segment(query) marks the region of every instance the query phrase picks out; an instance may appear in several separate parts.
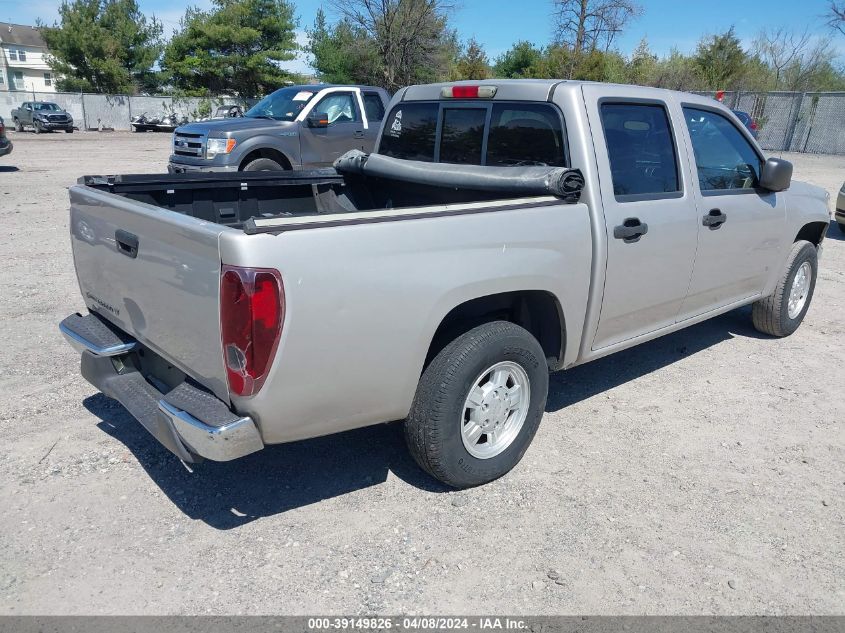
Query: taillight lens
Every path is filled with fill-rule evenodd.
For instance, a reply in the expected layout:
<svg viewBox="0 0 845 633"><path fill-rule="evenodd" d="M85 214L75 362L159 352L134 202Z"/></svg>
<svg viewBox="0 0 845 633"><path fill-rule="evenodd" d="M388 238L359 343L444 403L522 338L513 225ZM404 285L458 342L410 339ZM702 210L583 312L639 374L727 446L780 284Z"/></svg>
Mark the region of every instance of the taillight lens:
<svg viewBox="0 0 845 633"><path fill-rule="evenodd" d="M751 129L753 130L757 130L758 128L758 123L755 121L757 120L752 120L750 126Z"/></svg>
<svg viewBox="0 0 845 633"><path fill-rule="evenodd" d="M281 334L285 311L284 290L282 280L278 271L271 269L223 266L221 273L220 308L221 332L224 359L230 391L239 396L251 396L259 391L271 366Z"/></svg>

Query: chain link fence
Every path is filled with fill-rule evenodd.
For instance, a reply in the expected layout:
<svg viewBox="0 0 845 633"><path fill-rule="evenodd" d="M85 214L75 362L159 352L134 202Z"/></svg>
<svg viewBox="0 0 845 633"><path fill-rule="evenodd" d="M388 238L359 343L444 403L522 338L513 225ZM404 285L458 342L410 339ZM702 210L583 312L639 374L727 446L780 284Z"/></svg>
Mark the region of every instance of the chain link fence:
<svg viewBox="0 0 845 633"><path fill-rule="evenodd" d="M759 127L758 141L764 149L774 151L787 151L826 154L845 154L845 92L762 92L758 93L744 92L725 92L722 101L728 108L749 113L757 122ZM715 92L700 93L715 98Z"/></svg>
<svg viewBox="0 0 845 633"><path fill-rule="evenodd" d="M132 130L130 123L133 118L145 113L149 116L158 116L173 113L182 118L196 119L205 108L210 108L212 112L220 105L248 105L244 101L231 97L191 98L176 98L169 96L141 96L65 93L31 92L15 91L17 92L0 92L0 115L11 128L12 122L11 111L27 101L47 101L56 103L70 114L79 128L93 130L110 129L124 131Z"/></svg>

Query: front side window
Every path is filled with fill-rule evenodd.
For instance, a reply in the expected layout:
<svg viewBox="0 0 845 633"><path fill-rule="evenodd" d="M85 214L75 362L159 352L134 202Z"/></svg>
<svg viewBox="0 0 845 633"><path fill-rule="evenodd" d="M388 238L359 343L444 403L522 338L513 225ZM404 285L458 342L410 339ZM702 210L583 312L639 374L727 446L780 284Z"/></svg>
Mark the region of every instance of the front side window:
<svg viewBox="0 0 845 633"><path fill-rule="evenodd" d="M355 107L352 94L348 93L337 93L330 94L324 98L315 106L314 111L326 114L330 125L337 123L350 122L358 120L357 111Z"/></svg>
<svg viewBox="0 0 845 633"><path fill-rule="evenodd" d="M679 181L675 146L667 113L662 104L604 103L600 107L601 117L610 164L614 194L621 202L630 196L651 198L672 197L681 191Z"/></svg>
<svg viewBox="0 0 845 633"><path fill-rule="evenodd" d="M752 146L736 126L721 114L709 110L683 107L684 116L690 133L696 164L700 188L703 193L724 190L734 190L753 189L758 186L761 166L760 158Z"/></svg>
<svg viewBox="0 0 845 633"><path fill-rule="evenodd" d="M565 166L565 152L560 118L552 107L544 104L493 104L488 143L486 164L494 166L533 165L546 166Z"/></svg>
<svg viewBox="0 0 845 633"><path fill-rule="evenodd" d="M380 154L396 158L430 162L434 162L435 138L439 108L438 103L399 103L390 113L385 123L378 150Z"/></svg>
<svg viewBox="0 0 845 633"><path fill-rule="evenodd" d="M481 164L486 109L466 108L444 108L439 162L477 165Z"/></svg>
<svg viewBox="0 0 845 633"><path fill-rule="evenodd" d="M384 116L385 110L383 103L379 95L374 93L364 93L363 98L364 106L368 121L372 121L377 122L382 120Z"/></svg>

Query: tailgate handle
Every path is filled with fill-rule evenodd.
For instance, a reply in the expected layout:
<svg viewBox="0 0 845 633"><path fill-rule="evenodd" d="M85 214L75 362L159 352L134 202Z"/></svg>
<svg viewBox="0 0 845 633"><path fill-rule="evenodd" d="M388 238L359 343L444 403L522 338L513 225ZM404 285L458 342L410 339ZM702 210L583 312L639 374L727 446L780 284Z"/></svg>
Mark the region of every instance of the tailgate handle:
<svg viewBox="0 0 845 633"><path fill-rule="evenodd" d="M115 239L118 252L119 252L131 258L136 258L138 253L138 246L139 242L137 236L121 229L115 231Z"/></svg>

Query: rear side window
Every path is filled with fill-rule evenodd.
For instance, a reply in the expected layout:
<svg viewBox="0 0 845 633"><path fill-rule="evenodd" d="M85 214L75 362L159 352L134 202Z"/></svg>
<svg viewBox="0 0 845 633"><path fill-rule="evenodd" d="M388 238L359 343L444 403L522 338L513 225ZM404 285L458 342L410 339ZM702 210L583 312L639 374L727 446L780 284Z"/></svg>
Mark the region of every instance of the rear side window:
<svg viewBox="0 0 845 633"><path fill-rule="evenodd" d="M382 101L378 94L372 93L365 93L363 96L364 107L368 121L380 121L384 118L385 109Z"/></svg>
<svg viewBox="0 0 845 633"><path fill-rule="evenodd" d="M385 123L381 140L379 146L379 153L384 155L402 159L434 162L435 138L439 105L435 103L401 103L391 111Z"/></svg>
<svg viewBox="0 0 845 633"><path fill-rule="evenodd" d="M683 111L690 135L694 152L700 188L703 193L722 190L753 189L758 185L761 166L761 159L746 138L734 124L721 114L707 110L685 107Z"/></svg>
<svg viewBox="0 0 845 633"><path fill-rule="evenodd" d="M485 120L487 112L486 108L482 109L470 108L444 108L440 150L439 162L481 165L482 150Z"/></svg>
<svg viewBox="0 0 845 633"><path fill-rule="evenodd" d="M615 197L621 201L646 198L676 197L680 190L675 146L666 110L662 105L603 103L600 107L601 117L610 164Z"/></svg>
<svg viewBox="0 0 845 633"><path fill-rule="evenodd" d="M554 166L565 166L565 155L561 119L553 108L544 104L493 104L487 151L487 165L498 166L529 165Z"/></svg>

